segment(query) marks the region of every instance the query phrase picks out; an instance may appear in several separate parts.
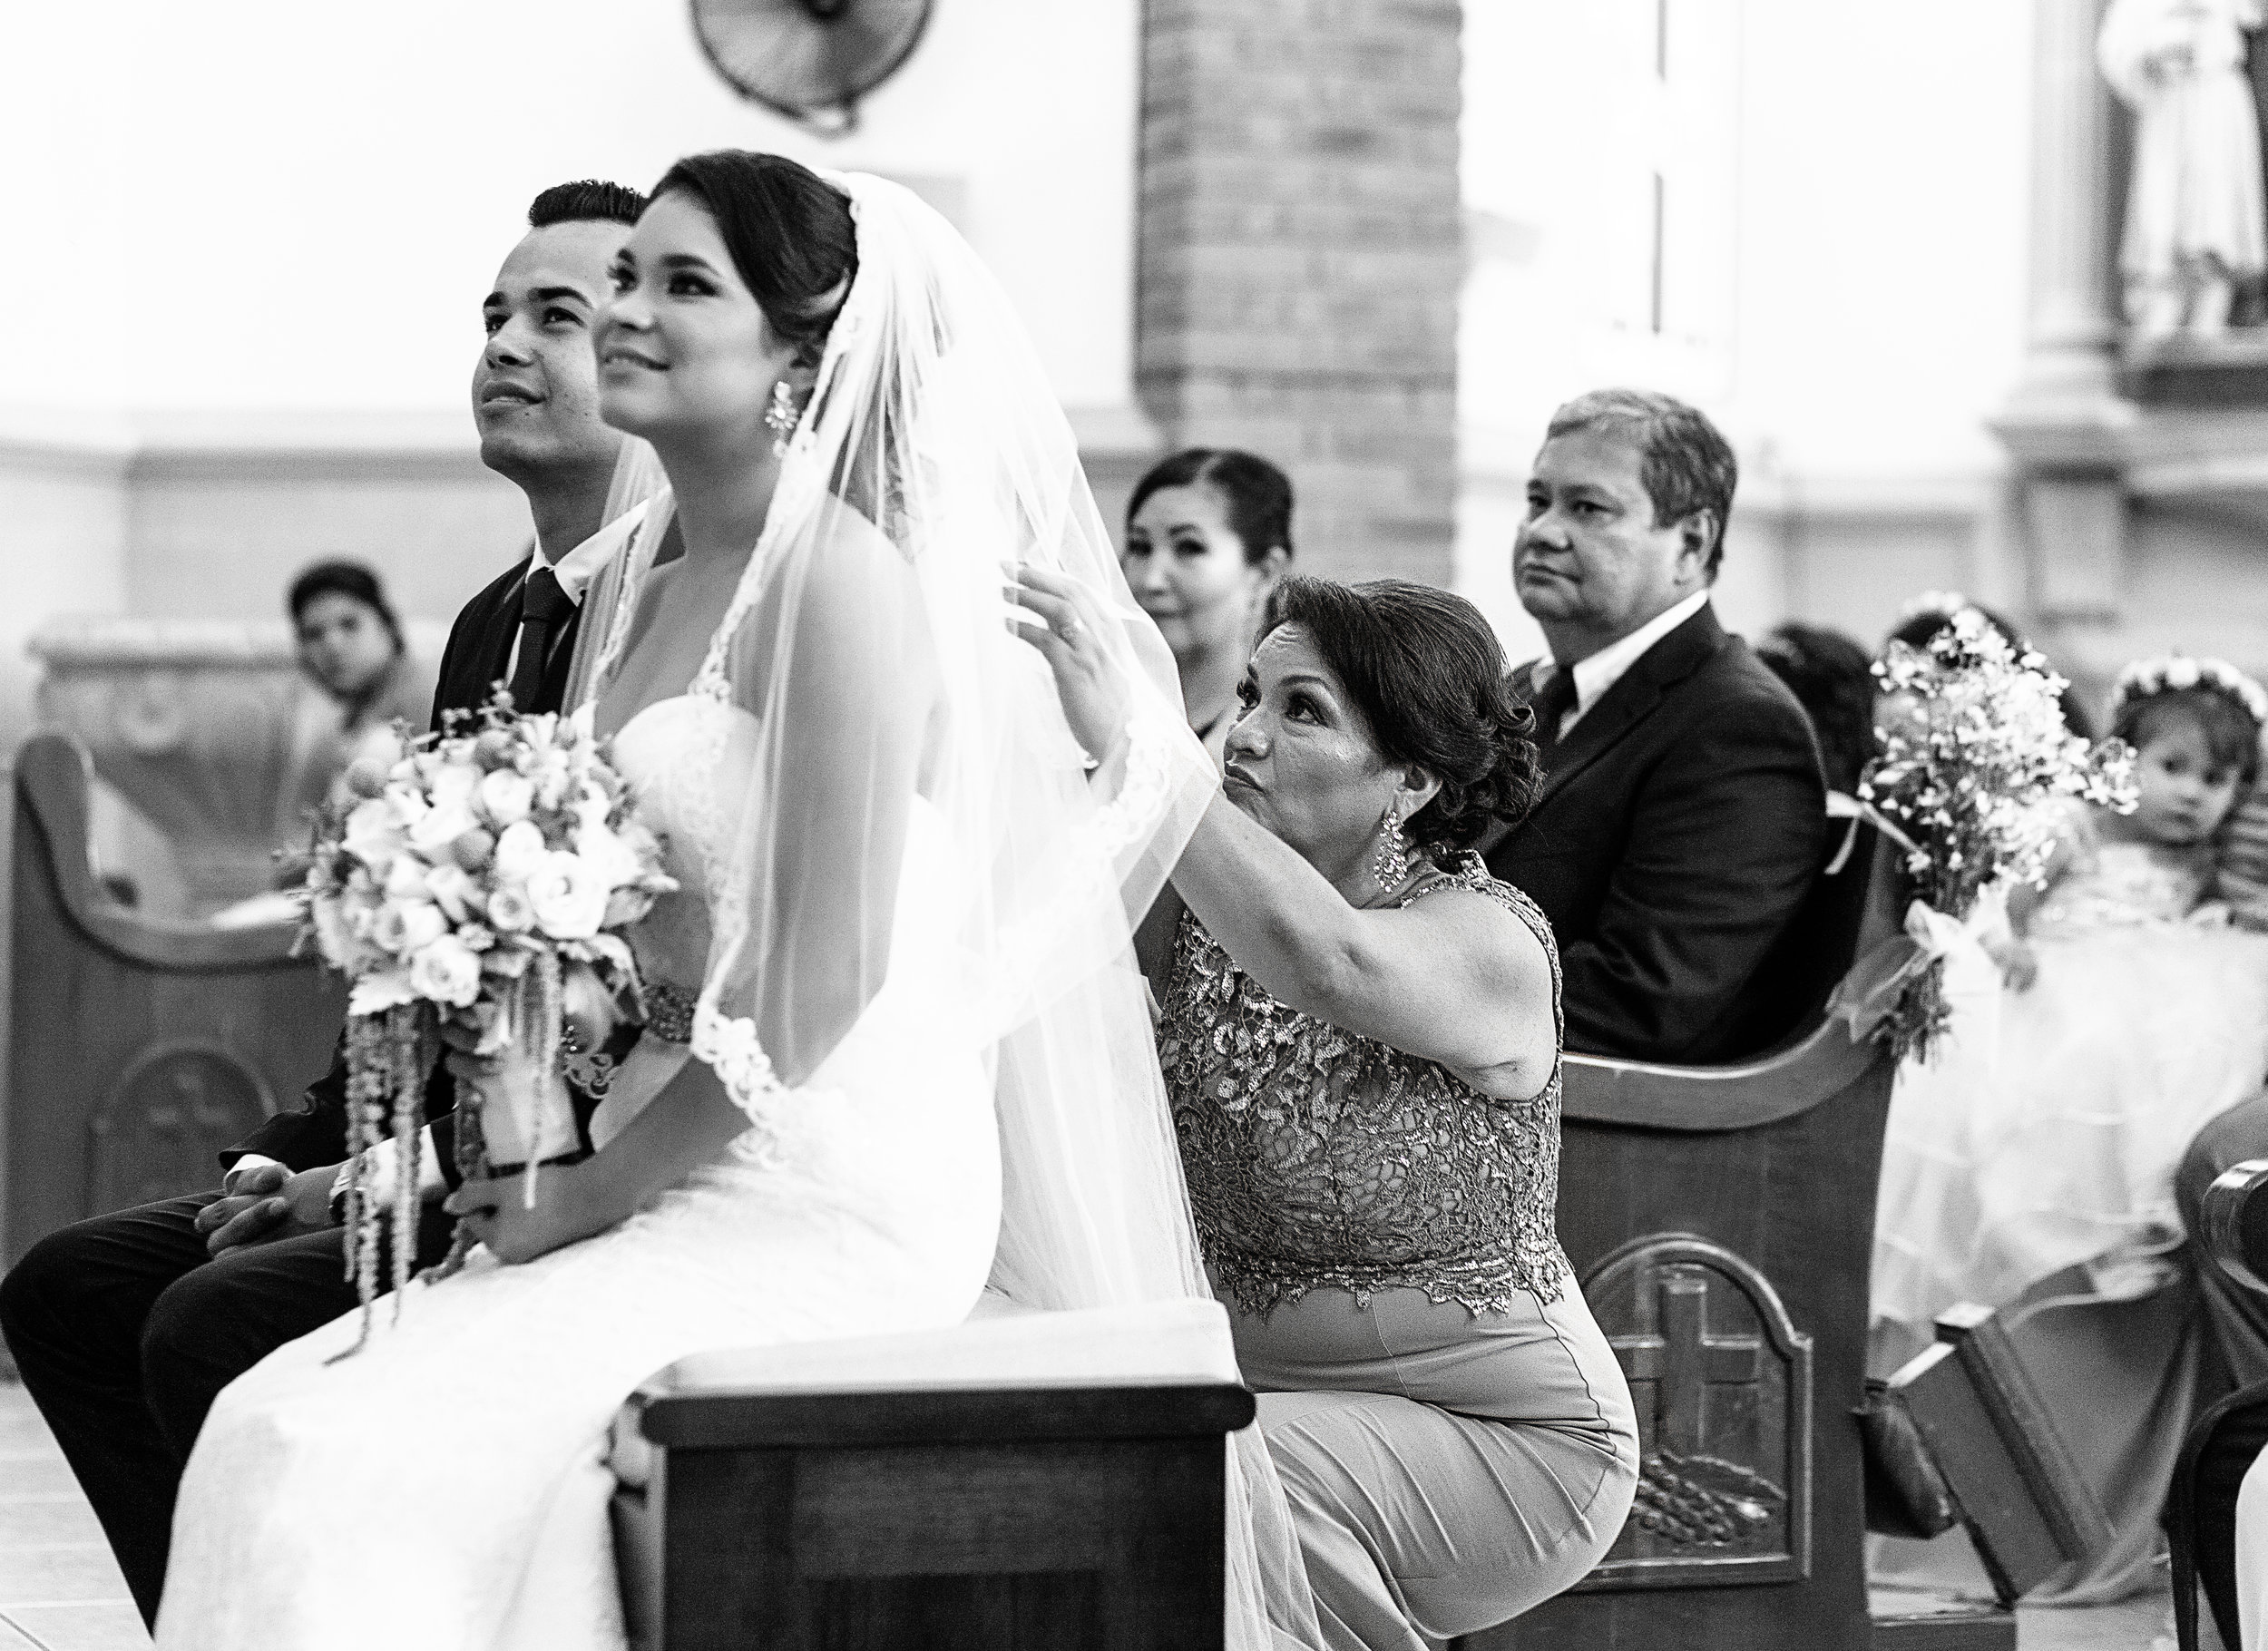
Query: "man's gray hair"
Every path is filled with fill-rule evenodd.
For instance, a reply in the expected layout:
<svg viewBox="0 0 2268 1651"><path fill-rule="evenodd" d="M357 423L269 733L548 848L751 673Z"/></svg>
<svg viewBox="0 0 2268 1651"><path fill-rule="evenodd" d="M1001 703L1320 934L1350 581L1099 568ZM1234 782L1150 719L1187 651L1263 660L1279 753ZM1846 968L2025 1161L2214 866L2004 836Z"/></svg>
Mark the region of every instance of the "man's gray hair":
<svg viewBox="0 0 2268 1651"><path fill-rule="evenodd" d="M1713 580L1722 557L1724 536L1737 483L1737 463L1730 444L1706 414L1673 397L1655 391L1632 388L1608 388L1587 393L1559 406L1549 422L1546 440L1606 425L1629 431L1640 447L1640 479L1653 505L1656 527L1668 526L1703 510L1710 513L1716 532L1706 562L1706 572Z"/></svg>

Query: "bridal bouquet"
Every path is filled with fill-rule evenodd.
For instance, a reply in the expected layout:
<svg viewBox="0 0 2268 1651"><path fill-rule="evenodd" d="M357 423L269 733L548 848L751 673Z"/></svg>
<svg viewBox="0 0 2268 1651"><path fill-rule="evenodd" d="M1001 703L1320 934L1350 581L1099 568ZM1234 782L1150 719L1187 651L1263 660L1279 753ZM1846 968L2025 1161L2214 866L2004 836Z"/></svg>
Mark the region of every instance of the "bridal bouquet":
<svg viewBox="0 0 2268 1651"><path fill-rule="evenodd" d="M484 1120L461 1107L456 1139L459 1168L478 1174L489 1134L531 1143L573 1134L573 1118L559 1072L565 982L578 965L618 1001L640 1001L636 962L621 933L676 884L662 873L660 843L632 815L631 794L601 746L570 718L515 714L503 693L476 716L454 714L443 733L410 738L397 726L393 755L366 757L348 768L342 795L318 816L308 855L302 940L351 980L347 1022L349 1266L367 1315L378 1285L381 1209L369 1181L367 1149L389 1136L396 1145L391 1215L393 1285L406 1285L414 1243L423 1094L445 1016L478 1025L483 1054L515 1046L540 1055L537 1083L517 1117ZM453 1266L468 1245L461 1232Z"/></svg>
<svg viewBox="0 0 2268 1651"><path fill-rule="evenodd" d="M1962 610L1922 650L1898 643L1873 667L1882 692L1877 716L1879 751L1859 786L1859 796L1901 849L1914 895L1904 922L1914 948L1886 978L1869 983L1854 979L1837 995L1839 1007L1861 998L1882 1006L1879 1021L1897 1057L1927 1060L1950 1019L1945 983L1949 954L1980 950L1980 902L1996 888L2041 882L2057 838L2055 801L2065 799L2126 811L2134 806L2131 753L2116 741L2093 748L2067 728L2058 699L2067 684L2037 652L2016 650L1974 608ZM1860 1012L1853 1024L1875 1025L1878 1018Z"/></svg>

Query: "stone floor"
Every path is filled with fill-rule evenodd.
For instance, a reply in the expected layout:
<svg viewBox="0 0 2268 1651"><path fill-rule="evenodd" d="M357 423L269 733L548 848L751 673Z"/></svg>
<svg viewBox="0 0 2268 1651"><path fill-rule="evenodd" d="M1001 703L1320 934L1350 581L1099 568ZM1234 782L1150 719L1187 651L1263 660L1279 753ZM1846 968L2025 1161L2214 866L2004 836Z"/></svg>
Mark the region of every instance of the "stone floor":
<svg viewBox="0 0 2268 1651"><path fill-rule="evenodd" d="M0 1651L144 1651L151 1645L93 1519L35 1410L20 1386L0 1380ZM2162 1597L2087 1610L2025 1611L2019 1618L2019 1651L2148 1651L2169 1620Z"/></svg>

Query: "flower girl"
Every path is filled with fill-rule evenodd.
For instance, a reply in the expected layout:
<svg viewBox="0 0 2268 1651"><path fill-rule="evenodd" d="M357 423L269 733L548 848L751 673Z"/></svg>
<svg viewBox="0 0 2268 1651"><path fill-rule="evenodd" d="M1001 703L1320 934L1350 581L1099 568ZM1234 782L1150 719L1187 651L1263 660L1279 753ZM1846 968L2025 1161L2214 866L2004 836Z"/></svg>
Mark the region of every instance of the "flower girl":
<svg viewBox="0 0 2268 1651"><path fill-rule="evenodd" d="M2066 1268L2085 1268L2084 1293L2108 1299L2147 1294L2167 1279L2165 1255L2181 1239L2171 1180L2187 1143L2210 1118L2256 1093L2268 1073L2268 936L2234 929L2214 893L2218 829L2257 770L2268 692L2224 661L2168 658L2128 666L2113 698L2113 734L2135 748L2136 804L2129 814L2068 804L2042 886L2017 888L2008 900L2011 933L1994 946L2007 983L1995 1002L1955 1029L1971 1058L1901 1071L1886 1140L1874 1268L1874 1315L1921 1329L1958 1300L2001 1307Z"/></svg>

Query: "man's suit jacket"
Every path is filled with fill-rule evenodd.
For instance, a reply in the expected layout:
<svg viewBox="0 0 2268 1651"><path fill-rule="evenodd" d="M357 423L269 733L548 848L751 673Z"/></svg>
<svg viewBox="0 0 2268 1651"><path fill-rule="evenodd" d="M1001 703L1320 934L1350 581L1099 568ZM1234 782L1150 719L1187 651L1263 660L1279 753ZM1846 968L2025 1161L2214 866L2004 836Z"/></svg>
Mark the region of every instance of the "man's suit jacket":
<svg viewBox="0 0 2268 1651"><path fill-rule="evenodd" d="M433 716L435 729L450 710L473 710L486 703L503 674L519 626L519 594L532 558L525 558L474 596L461 611L454 624L441 661ZM329 1070L308 1088L300 1109L269 1117L245 1139L220 1154L224 1169L248 1152L263 1155L298 1171L339 1163L347 1155L346 1067L343 1040ZM559 710L580 635L582 611L579 607L553 639L541 691L530 711ZM425 1113L434 1125L435 1149L449 1177L454 1182L454 1082L444 1068L436 1067L426 1089Z"/></svg>
<svg viewBox="0 0 2268 1651"><path fill-rule="evenodd" d="M1809 719L1788 689L1706 608L1653 646L1582 715L1546 762L1547 777L1529 816L1483 846L1491 873L1533 897L1551 922L1562 952L1569 1049L1679 1063L1720 1063L1769 1047L1819 1000L1794 921L1830 850L1822 774Z"/></svg>

